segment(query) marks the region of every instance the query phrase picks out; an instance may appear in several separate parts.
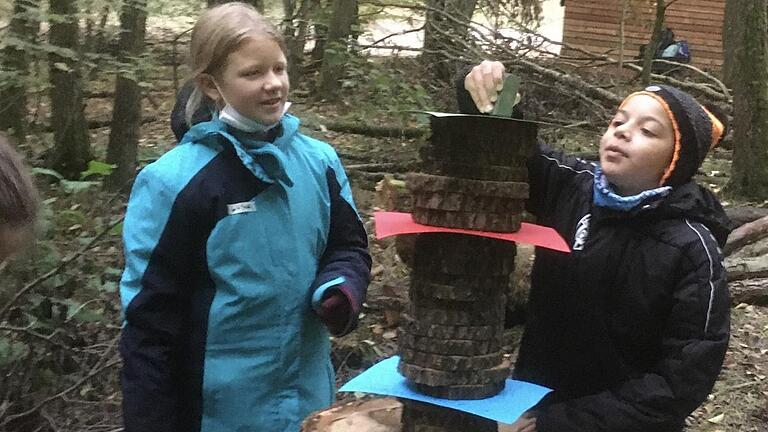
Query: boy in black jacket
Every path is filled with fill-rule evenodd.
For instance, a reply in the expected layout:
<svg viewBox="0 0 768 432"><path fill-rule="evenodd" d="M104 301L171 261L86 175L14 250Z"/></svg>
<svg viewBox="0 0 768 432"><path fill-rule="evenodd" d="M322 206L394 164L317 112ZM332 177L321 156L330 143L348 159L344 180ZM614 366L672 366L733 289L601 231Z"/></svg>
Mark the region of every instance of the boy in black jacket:
<svg viewBox="0 0 768 432"><path fill-rule="evenodd" d="M564 432L674 432L682 431L685 418L707 398L721 368L729 338L729 296L720 248L727 238L729 222L721 206L713 194L691 180L710 148L718 144L725 132L724 122L686 93L668 86L652 86L626 97L599 143L600 164L591 164L540 145L528 162L531 192L528 208L541 224L553 227L572 245L570 255L538 248L533 271L527 322L514 377L546 386L555 391L515 424L517 431ZM466 112L489 112L503 81L503 64L487 61L475 66L458 84L460 108Z"/></svg>

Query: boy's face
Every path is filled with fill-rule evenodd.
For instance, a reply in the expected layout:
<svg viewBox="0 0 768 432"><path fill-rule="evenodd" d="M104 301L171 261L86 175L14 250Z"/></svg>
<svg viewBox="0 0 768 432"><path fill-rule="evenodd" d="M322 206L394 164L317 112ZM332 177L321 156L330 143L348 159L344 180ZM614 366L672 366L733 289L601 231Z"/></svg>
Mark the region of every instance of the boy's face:
<svg viewBox="0 0 768 432"><path fill-rule="evenodd" d="M241 114L264 125L276 124L282 117L289 89L289 81L287 71L287 60L279 44L269 36L251 36L242 41L237 49L228 56L226 65L222 71L215 76L215 85L209 78L202 84L205 93L223 106L225 101Z"/></svg>
<svg viewBox="0 0 768 432"><path fill-rule="evenodd" d="M609 182L613 184L619 194L627 196L658 187L663 173L671 163L674 146L674 131L670 120L660 102L647 95L636 95L627 100L618 111L600 141L599 153L601 168Z"/></svg>

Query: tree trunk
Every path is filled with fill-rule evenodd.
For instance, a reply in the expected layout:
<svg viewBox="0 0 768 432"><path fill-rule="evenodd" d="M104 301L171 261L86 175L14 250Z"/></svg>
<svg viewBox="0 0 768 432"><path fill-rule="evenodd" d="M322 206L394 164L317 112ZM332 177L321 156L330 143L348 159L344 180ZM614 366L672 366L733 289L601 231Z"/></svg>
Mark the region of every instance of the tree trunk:
<svg viewBox="0 0 768 432"><path fill-rule="evenodd" d="M54 129L54 146L47 164L68 178L77 178L80 172L86 169L88 162L92 159L87 126L84 114L84 104L80 84L77 55L78 31L76 0L50 0L50 11L61 19L52 22L49 31L49 43L59 48L56 53L50 53L51 109L52 125Z"/></svg>
<svg viewBox="0 0 768 432"><path fill-rule="evenodd" d="M290 17L286 14L283 33L286 41L289 72L291 87L296 88L301 80L304 72L304 53L309 25L310 16L313 0L300 0L301 3L295 17ZM289 3L293 4L292 0L291 2L284 2L284 6Z"/></svg>
<svg viewBox="0 0 768 432"><path fill-rule="evenodd" d="M735 22L738 16L739 1L727 0L725 4L722 35L723 57L723 62L722 71L723 83L730 88L733 86L732 73L736 59L735 54L738 42L741 38L740 33L741 29Z"/></svg>
<svg viewBox="0 0 768 432"><path fill-rule="evenodd" d="M450 82L456 73L457 65L454 60L464 49L460 41L469 40L468 30L472 15L478 0L427 0L427 8L425 24L423 52L421 57L424 68L432 73L436 79L446 82Z"/></svg>
<svg viewBox="0 0 768 432"><path fill-rule="evenodd" d="M644 53L643 66L641 77L641 82L643 86L649 86L651 77L653 60L660 43L661 34L664 26L665 15L666 9L665 0L656 0L656 13L652 35Z"/></svg>
<svg viewBox="0 0 768 432"><path fill-rule="evenodd" d="M320 98L328 100L338 99L344 70L344 64L348 57L350 37L352 33L353 27L357 20L358 10L358 0L334 0L333 7L333 14L329 26L323 59L318 80L317 93Z"/></svg>
<svg viewBox="0 0 768 432"><path fill-rule="evenodd" d="M0 58L0 68L9 71L14 74L13 78L0 84L0 130L13 129L13 133L18 141L23 141L26 134L27 123L27 101L25 81L28 75L29 61L28 49L24 44L33 45L39 28L39 22L32 18L31 12L39 8L39 0L16 0L14 4L13 15L10 22L8 35L14 37L19 43L7 43Z"/></svg>
<svg viewBox="0 0 768 432"><path fill-rule="evenodd" d="M728 186L734 193L750 199L763 200L768 198L768 115L768 12L766 8L768 0L744 0L738 1L737 16L734 21L735 28L742 28L738 33L739 40L734 40L735 60L732 71L734 110L734 123L732 175ZM727 0L732 3L737 0Z"/></svg>
<svg viewBox="0 0 768 432"><path fill-rule="evenodd" d="M135 73L130 76L123 74L117 76L112 123L107 151L107 162L118 166L106 180L105 186L110 190L118 190L135 175L138 143L141 119L141 89L139 85L140 78ZM119 44L119 61L125 63L140 56L144 49L146 22L146 0L125 0L121 17L121 34ZM132 68L136 71L138 65L132 62Z"/></svg>

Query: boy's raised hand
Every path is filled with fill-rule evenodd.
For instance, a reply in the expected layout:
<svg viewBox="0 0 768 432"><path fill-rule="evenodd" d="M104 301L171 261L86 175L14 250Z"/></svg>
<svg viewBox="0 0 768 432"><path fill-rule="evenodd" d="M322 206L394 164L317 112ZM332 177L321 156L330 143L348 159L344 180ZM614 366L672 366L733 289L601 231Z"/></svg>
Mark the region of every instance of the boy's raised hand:
<svg viewBox="0 0 768 432"><path fill-rule="evenodd" d="M492 111L494 102L496 102L498 92L502 89L503 85L505 68L501 62L485 60L478 65L474 66L470 72L466 75L464 82L465 89L469 92L479 111L483 113L488 113Z"/></svg>

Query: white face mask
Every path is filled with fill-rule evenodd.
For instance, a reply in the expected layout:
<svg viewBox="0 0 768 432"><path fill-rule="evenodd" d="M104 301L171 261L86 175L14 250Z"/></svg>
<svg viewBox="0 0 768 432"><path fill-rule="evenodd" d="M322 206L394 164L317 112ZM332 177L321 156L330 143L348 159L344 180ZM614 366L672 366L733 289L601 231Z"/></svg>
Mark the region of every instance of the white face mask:
<svg viewBox="0 0 768 432"><path fill-rule="evenodd" d="M262 132L266 131L276 126L280 121L269 125L265 125L257 121L245 116L240 113L231 105L227 102L217 83L214 82L218 91L225 103L225 107L219 112L219 119L226 124L234 128L247 133ZM291 102L286 102L283 111L283 115L287 112L291 105Z"/></svg>

